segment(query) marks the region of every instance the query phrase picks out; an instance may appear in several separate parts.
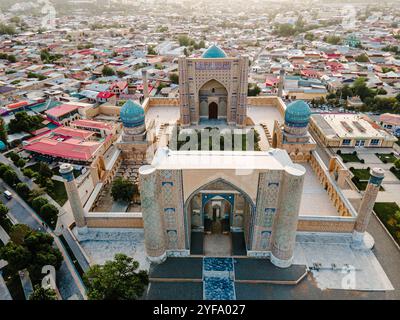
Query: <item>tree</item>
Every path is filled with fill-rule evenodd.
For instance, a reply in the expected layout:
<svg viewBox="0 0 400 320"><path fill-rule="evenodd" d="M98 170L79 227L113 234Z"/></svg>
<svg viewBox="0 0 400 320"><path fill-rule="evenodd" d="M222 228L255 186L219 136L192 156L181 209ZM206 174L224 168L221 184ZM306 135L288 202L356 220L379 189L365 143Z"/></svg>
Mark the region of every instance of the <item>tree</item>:
<svg viewBox="0 0 400 320"><path fill-rule="evenodd" d="M15 118L10 120L9 124L9 128L10 132L14 133L24 131L29 132L38 129L42 127L43 118L39 115L28 115L26 111L22 111L15 114Z"/></svg>
<svg viewBox="0 0 400 320"><path fill-rule="evenodd" d="M14 56L16 55L8 55L8 61L11 63L16 63L17 61L16 57Z"/></svg>
<svg viewBox="0 0 400 320"><path fill-rule="evenodd" d="M23 224L17 224L12 226L9 234L10 236L11 241L19 245L23 245L25 237L33 230L28 226Z"/></svg>
<svg viewBox="0 0 400 320"><path fill-rule="evenodd" d="M396 159L398 160L395 160L394 165L397 170L400 170L400 159Z"/></svg>
<svg viewBox="0 0 400 320"><path fill-rule="evenodd" d="M249 84L248 87L248 96L258 96L260 94L261 90L258 86L257 84L252 84L254 85Z"/></svg>
<svg viewBox="0 0 400 320"><path fill-rule="evenodd" d="M365 63L369 62L369 59L367 55L365 54L361 54L357 56L356 55L355 60L356 62Z"/></svg>
<svg viewBox="0 0 400 320"><path fill-rule="evenodd" d="M19 181L18 177L14 170L11 169L7 169L7 171L5 171L3 175L3 179L8 185L13 186Z"/></svg>
<svg viewBox="0 0 400 320"><path fill-rule="evenodd" d="M170 81L174 84L179 84L179 75L175 73L171 73L169 76Z"/></svg>
<svg viewBox="0 0 400 320"><path fill-rule="evenodd" d="M120 177L113 181L112 189L111 192L114 199L114 200L118 200L131 201L135 191L134 184L131 182Z"/></svg>
<svg viewBox="0 0 400 320"><path fill-rule="evenodd" d="M43 162L40 162L39 165L38 172L37 170L38 175L37 177L37 181L41 186L45 186L47 181L48 180L52 178L53 174L53 172L47 164Z"/></svg>
<svg viewBox="0 0 400 320"><path fill-rule="evenodd" d="M178 37L178 41L180 46L189 46L190 42L191 39L187 36L186 35L182 35Z"/></svg>
<svg viewBox="0 0 400 320"><path fill-rule="evenodd" d="M20 168L24 167L26 163L24 159L19 159L15 164L16 166Z"/></svg>
<svg viewBox="0 0 400 320"><path fill-rule="evenodd" d="M305 34L304 39L309 40L307 41L312 41L316 38L315 37L313 33L306 33L306 36Z"/></svg>
<svg viewBox="0 0 400 320"><path fill-rule="evenodd" d="M0 119L0 140L6 144L7 142L7 137L8 137L6 128L4 120L1 116Z"/></svg>
<svg viewBox="0 0 400 320"><path fill-rule="evenodd" d="M23 183L21 182L17 184L15 189L18 194L24 199L27 200L30 194L30 189L26 183Z"/></svg>
<svg viewBox="0 0 400 320"><path fill-rule="evenodd" d="M31 252L25 247L21 245L16 244L10 240L5 247L0 248L0 259L5 259L8 263L8 267L12 273L15 273L26 268L29 264L31 262L32 256Z"/></svg>
<svg viewBox="0 0 400 320"><path fill-rule="evenodd" d="M50 288L43 288L42 286L38 285L37 284L34 288L34 290L30 296L29 295L29 300L44 301L53 300L57 300L57 295L54 289Z"/></svg>
<svg viewBox="0 0 400 320"><path fill-rule="evenodd" d="M38 213L39 213L41 209L44 205L48 204L48 200L45 198L41 197L37 197L32 200L32 208Z"/></svg>
<svg viewBox="0 0 400 320"><path fill-rule="evenodd" d="M31 179L33 178L35 172L33 170L29 168L26 168L22 170L23 174L27 177Z"/></svg>
<svg viewBox="0 0 400 320"><path fill-rule="evenodd" d="M0 220L5 218L6 217L9 210L7 206L6 206L2 203L0 203Z"/></svg>
<svg viewBox="0 0 400 320"><path fill-rule="evenodd" d="M40 208L40 215L43 220L49 225L53 227L55 227L55 226L57 222L58 213L59 213L58 209L52 204L49 203L44 205Z"/></svg>
<svg viewBox="0 0 400 320"><path fill-rule="evenodd" d="M340 44L341 40L342 39L338 36L332 35L328 35L330 36L326 36L323 38L324 42L326 42L333 45L337 45Z"/></svg>
<svg viewBox="0 0 400 320"><path fill-rule="evenodd" d="M146 271L136 271L139 267L139 263L131 258L123 254L116 254L113 261L106 261L105 266L95 265L93 266L84 274L83 279L87 289L88 298L92 300L136 300L143 295L145 288L148 283L148 276Z"/></svg>
<svg viewBox="0 0 400 320"><path fill-rule="evenodd" d="M114 69L108 66L104 66L103 70L102 71L102 75L106 77L109 76L114 76L115 74L115 73Z"/></svg>

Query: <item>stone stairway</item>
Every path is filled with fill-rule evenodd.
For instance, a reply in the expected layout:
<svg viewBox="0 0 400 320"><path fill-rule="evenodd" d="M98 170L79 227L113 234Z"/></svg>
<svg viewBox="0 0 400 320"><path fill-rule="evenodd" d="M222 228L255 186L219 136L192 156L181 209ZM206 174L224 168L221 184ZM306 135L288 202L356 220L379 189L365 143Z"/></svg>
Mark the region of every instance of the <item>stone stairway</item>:
<svg viewBox="0 0 400 320"><path fill-rule="evenodd" d="M270 132L266 124L262 123L260 125L263 129L266 136L270 145L272 146L273 140Z"/></svg>

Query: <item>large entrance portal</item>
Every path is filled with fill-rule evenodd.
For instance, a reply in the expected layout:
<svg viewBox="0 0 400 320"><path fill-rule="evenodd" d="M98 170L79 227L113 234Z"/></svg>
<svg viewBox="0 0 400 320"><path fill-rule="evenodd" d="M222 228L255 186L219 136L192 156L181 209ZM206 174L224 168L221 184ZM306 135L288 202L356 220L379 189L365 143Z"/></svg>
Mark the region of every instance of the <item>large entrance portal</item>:
<svg viewBox="0 0 400 320"><path fill-rule="evenodd" d="M252 204L250 199L238 189L229 183L220 179L204 186L192 194L185 205L190 223L190 246L192 255L201 255L219 257L246 255L245 232L250 229L246 225L250 223L250 217L252 210Z"/></svg>
<svg viewBox="0 0 400 320"><path fill-rule="evenodd" d="M218 119L218 107L217 103L213 102L212 101L209 105L209 120L214 119Z"/></svg>

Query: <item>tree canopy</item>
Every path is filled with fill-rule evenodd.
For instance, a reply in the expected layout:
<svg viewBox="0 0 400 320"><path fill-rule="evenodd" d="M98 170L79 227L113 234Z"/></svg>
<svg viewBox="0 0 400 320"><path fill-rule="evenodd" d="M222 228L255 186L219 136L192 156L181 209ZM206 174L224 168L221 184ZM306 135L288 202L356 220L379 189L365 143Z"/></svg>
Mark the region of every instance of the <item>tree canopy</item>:
<svg viewBox="0 0 400 320"><path fill-rule="evenodd" d="M99 265L94 265L84 274L83 279L87 289L88 298L92 300L137 300L142 296L148 283L148 275L146 271L137 271L139 267L139 263L131 258L123 254L116 254L113 261L107 261L103 266Z"/></svg>
<svg viewBox="0 0 400 320"><path fill-rule="evenodd" d="M57 300L57 295L54 289L48 288L43 288L42 286L38 285L37 284L34 288L34 290L30 296L29 295L29 300L44 301L53 300Z"/></svg>
<svg viewBox="0 0 400 320"><path fill-rule="evenodd" d="M118 200L131 201L134 194L137 193L137 186L131 182L127 180L120 177L113 181L113 183L111 192L114 199L114 200Z"/></svg>
<svg viewBox="0 0 400 320"><path fill-rule="evenodd" d="M63 259L60 251L53 246L54 239L51 235L30 229L28 226L22 227L17 225L12 227L10 234L13 240L9 242L6 246L0 248L0 259L8 260L8 267L14 275L20 270L26 269L29 271L31 279L34 284L38 283L42 279L42 275L41 271L43 266L48 265L53 265L57 271L60 267Z"/></svg>

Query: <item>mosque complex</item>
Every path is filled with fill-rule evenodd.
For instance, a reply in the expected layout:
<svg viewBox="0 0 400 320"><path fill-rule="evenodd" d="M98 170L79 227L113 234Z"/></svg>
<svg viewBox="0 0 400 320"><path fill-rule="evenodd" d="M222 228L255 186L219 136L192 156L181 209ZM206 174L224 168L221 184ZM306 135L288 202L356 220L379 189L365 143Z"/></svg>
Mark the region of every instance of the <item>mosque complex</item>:
<svg viewBox="0 0 400 320"><path fill-rule="evenodd" d="M88 230L105 228L144 229L145 254L152 264L162 264L170 258L199 257L241 257L267 259L275 266L284 269L293 266L297 235L343 235L348 237L354 250L371 250L375 241L366 231L375 201L384 176L383 169L373 168L366 190L361 197L350 199L344 195L351 177L350 173L337 156L328 157L322 153L320 143L310 132L311 111L306 102L299 100L286 104L282 99L281 87L278 96L263 96L251 97L247 96L249 60L247 56L229 57L218 46L212 45L200 58L179 57L179 98L149 97L145 84L144 92L145 98L142 104L128 100L121 109L122 133L114 143L116 153L109 162L98 161L92 165L91 172L96 182L93 192L83 201L80 195L69 164L63 165L60 171L64 178L78 237L84 238ZM98 212L94 209L103 189L110 185L121 165L126 175L139 184L140 206L133 212ZM217 149L185 148L178 140L178 147L174 143L181 133L193 136L212 130L234 133L232 140L218 136ZM246 142L244 147L230 149L235 139ZM147 84L147 73L143 72L143 82Z"/></svg>

